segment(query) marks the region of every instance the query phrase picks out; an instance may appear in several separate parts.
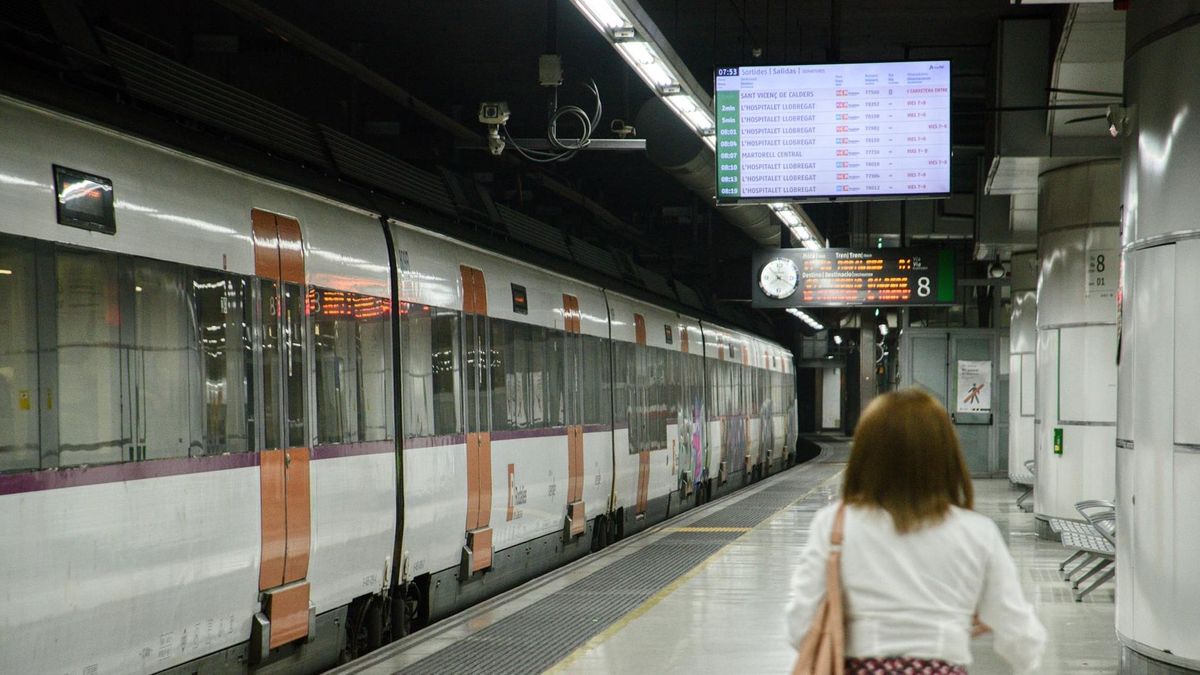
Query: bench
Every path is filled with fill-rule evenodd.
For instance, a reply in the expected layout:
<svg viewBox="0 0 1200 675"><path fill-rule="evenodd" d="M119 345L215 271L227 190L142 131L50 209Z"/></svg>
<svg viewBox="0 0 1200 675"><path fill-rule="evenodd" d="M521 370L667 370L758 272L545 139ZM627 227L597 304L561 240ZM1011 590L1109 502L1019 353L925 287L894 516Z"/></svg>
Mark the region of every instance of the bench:
<svg viewBox="0 0 1200 675"><path fill-rule="evenodd" d="M1075 504L1076 509L1084 518L1084 522L1055 518L1049 519L1050 528L1061 535L1063 546L1076 551L1058 567L1065 581L1071 581L1075 600L1079 601L1102 584L1113 578L1116 569L1112 568L1115 561L1115 507L1112 502L1101 500L1088 500ZM1083 583L1097 574L1101 575L1086 588L1080 588ZM1068 571L1068 565L1080 558L1084 559ZM1085 570L1084 574L1076 578L1077 574Z"/></svg>
<svg viewBox="0 0 1200 675"><path fill-rule="evenodd" d="M1025 492L1017 498L1016 505L1023 511L1028 512L1032 510L1032 506L1026 504L1027 500L1033 495L1036 474L1035 465L1035 460L1030 459L1023 463L1028 473L1009 473L1010 482L1025 488Z"/></svg>

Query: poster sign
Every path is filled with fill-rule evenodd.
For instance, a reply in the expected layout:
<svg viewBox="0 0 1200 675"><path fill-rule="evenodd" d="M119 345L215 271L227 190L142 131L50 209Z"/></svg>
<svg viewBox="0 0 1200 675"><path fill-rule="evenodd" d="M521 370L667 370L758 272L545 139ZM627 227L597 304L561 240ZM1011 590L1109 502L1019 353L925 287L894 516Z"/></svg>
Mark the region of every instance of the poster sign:
<svg viewBox="0 0 1200 675"><path fill-rule="evenodd" d="M967 361L959 360L957 364L957 386L956 413L991 413L991 399L992 361Z"/></svg>

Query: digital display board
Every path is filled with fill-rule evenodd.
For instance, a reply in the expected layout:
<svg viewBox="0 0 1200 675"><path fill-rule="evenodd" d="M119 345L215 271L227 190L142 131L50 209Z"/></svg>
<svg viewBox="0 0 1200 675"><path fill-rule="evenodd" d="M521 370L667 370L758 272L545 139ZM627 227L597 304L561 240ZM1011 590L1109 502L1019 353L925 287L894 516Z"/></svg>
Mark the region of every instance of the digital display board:
<svg viewBox="0 0 1200 675"><path fill-rule="evenodd" d="M937 196L950 194L950 61L916 61L884 63L717 68L715 80L717 164L717 202L764 201L848 200L890 197Z"/></svg>
<svg viewBox="0 0 1200 675"><path fill-rule="evenodd" d="M57 220L59 224L95 231L110 235L115 234L116 230L112 181L106 178L57 165L52 165L54 172Z"/></svg>
<svg viewBox="0 0 1200 675"><path fill-rule="evenodd" d="M863 306L945 305L955 303L955 256L952 250L922 249L850 249L834 248L814 249L796 248L758 250L753 258L752 306L761 308Z"/></svg>

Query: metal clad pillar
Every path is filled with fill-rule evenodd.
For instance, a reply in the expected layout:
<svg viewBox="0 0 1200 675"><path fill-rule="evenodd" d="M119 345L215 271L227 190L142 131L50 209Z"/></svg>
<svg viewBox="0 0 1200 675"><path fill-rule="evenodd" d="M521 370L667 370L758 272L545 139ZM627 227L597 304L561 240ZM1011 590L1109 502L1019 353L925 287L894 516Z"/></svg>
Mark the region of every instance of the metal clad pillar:
<svg viewBox="0 0 1200 675"><path fill-rule="evenodd" d="M1200 280L1200 193L1195 178L1200 168L1200 71L1192 65L1200 62L1200 11L1191 3L1142 3L1129 12L1125 77L1127 111L1121 134L1123 165L1123 254L1117 442L1117 634L1122 643L1121 672L1177 673L1163 663L1200 671L1200 419Z"/></svg>
<svg viewBox="0 0 1200 675"><path fill-rule="evenodd" d="M1037 252L1013 253L1011 274L1012 310L1010 327L1009 366L1009 406L1008 471L1010 475L1027 474L1025 462L1034 459L1035 437L1034 423L1035 415L1035 394L1037 307Z"/></svg>
<svg viewBox="0 0 1200 675"><path fill-rule="evenodd" d="M872 310L864 309L860 311L859 356L859 405L857 419L861 419L862 413L879 392L879 384L876 379L876 352L877 320Z"/></svg>
<svg viewBox="0 0 1200 675"><path fill-rule="evenodd" d="M1034 505L1038 535L1054 539L1046 518L1081 519L1073 505L1087 499L1113 499L1115 488L1116 364L1116 289L1119 269L1120 163L1113 159L1072 165L1047 172L1039 178L1039 270L1037 308L1035 452L1036 474Z"/></svg>

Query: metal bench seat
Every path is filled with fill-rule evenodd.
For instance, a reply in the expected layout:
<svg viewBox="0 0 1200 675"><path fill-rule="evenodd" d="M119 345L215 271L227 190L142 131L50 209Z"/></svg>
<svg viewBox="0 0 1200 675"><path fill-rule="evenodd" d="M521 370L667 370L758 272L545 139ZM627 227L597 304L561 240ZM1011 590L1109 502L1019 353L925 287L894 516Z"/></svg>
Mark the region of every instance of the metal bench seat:
<svg viewBox="0 0 1200 675"><path fill-rule="evenodd" d="M1082 551L1099 555L1107 555L1111 556L1115 555L1115 547L1106 540L1098 535L1090 535L1072 532L1062 532L1062 543L1068 548Z"/></svg>
<svg viewBox="0 0 1200 675"><path fill-rule="evenodd" d="M1076 504L1076 510L1086 519L1085 523L1063 519L1050 519L1051 528L1060 533L1063 545L1076 552L1059 566L1065 580L1072 581L1073 595L1077 602L1101 585L1115 576L1115 507L1112 502L1101 500L1089 500ZM1084 560L1068 572L1066 566L1081 556ZM1087 588L1080 588L1084 581L1099 575ZM1076 573L1088 569L1083 575L1073 579Z"/></svg>
<svg viewBox="0 0 1200 675"><path fill-rule="evenodd" d="M1086 522L1056 518L1050 518L1048 521L1049 525L1054 532L1058 534L1070 533L1087 536L1096 534L1094 528L1090 523Z"/></svg>
<svg viewBox="0 0 1200 675"><path fill-rule="evenodd" d="M1025 504L1033 494L1036 477L1036 469L1035 460L1030 459L1023 463L1028 473L1009 473L1010 481L1015 484L1023 486L1026 488L1023 494L1017 498L1016 505L1023 511L1027 512L1032 511L1032 505Z"/></svg>

